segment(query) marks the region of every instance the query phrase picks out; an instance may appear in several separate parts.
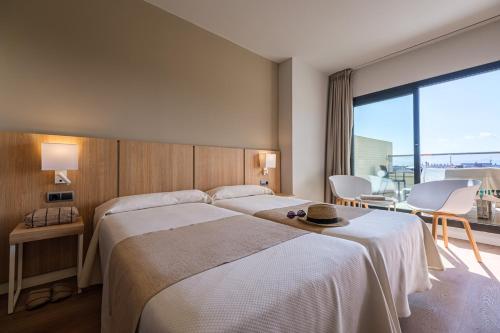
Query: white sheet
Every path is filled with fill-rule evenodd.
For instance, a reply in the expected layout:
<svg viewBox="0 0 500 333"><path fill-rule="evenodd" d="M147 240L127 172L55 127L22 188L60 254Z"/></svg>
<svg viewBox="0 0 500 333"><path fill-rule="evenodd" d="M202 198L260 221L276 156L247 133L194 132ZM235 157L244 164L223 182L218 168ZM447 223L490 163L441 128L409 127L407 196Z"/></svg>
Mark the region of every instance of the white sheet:
<svg viewBox="0 0 500 333"><path fill-rule="evenodd" d="M328 228L324 234L357 242L365 246L368 250L386 295L391 295L399 317L406 317L411 315L408 300L408 295L415 292L428 290L432 287L428 271L428 256L434 258L434 269L444 269L435 244L431 241L432 237L424 222L415 215L379 210L373 210L372 212L350 221L350 224L344 227ZM267 195L220 200L213 202L217 206L252 215L260 211L303 204L309 201L296 198Z"/></svg>
<svg viewBox="0 0 500 333"><path fill-rule="evenodd" d="M152 298L145 306L139 326L139 332L277 332L395 332L399 331L399 323L395 323L389 312L382 290L366 250L356 243L315 234L308 234L230 263L193 276L165 289ZM200 203L192 203L147 209L105 216L101 221L94 237L99 237L102 268L104 275L102 314L102 332L108 332L108 300L107 267L112 249L118 242L130 236L228 217L239 213Z"/></svg>

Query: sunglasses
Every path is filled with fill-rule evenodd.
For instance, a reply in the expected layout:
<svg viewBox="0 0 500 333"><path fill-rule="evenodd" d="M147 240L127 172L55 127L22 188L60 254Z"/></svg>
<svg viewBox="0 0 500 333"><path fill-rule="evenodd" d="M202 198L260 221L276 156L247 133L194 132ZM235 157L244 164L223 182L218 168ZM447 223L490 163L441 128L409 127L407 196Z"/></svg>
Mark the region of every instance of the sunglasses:
<svg viewBox="0 0 500 333"><path fill-rule="evenodd" d="M287 213L287 217L291 219L292 219L297 216L300 217L305 217L306 215L305 211L303 210L299 210L295 213L294 211L290 211Z"/></svg>

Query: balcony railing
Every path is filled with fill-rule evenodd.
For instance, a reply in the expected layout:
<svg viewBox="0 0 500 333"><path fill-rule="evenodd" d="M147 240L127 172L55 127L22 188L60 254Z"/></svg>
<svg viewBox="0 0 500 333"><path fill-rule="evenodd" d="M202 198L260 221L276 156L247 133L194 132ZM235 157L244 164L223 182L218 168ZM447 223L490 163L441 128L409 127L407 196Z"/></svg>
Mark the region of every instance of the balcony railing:
<svg viewBox="0 0 500 333"><path fill-rule="evenodd" d="M500 168L500 151L492 151L488 152L471 152L449 153L424 153L420 154L421 168L482 168L487 167ZM395 154L393 155L388 155L389 168L394 169L413 168L413 154Z"/></svg>

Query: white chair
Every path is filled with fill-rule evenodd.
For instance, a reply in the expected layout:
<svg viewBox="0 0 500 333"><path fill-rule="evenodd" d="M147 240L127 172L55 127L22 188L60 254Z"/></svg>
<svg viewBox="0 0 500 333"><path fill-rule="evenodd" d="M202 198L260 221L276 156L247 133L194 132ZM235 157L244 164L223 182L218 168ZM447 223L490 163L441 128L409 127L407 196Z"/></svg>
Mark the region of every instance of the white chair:
<svg viewBox="0 0 500 333"><path fill-rule="evenodd" d="M369 182L371 183L372 187L372 194L387 195L385 194L391 195L395 193L396 193L396 187L394 183L391 179L373 175L368 175Z"/></svg>
<svg viewBox="0 0 500 333"><path fill-rule="evenodd" d="M332 193L336 198L336 204L341 205L353 206L357 206L359 203L356 198L363 194L372 194L372 187L370 181L360 177L345 175L335 175L329 177L329 181L331 186Z"/></svg>
<svg viewBox="0 0 500 333"><path fill-rule="evenodd" d="M471 210L478 190L481 184L480 180L442 180L440 181L433 181L414 185L407 199L407 204L413 209L412 213L423 212L433 216L432 234L435 240L437 239L437 227L439 219L442 219L443 236L444 244L447 249L448 246L447 220L450 219L462 222L472 248L478 262L482 262L480 254L473 236L469 222L464 216L459 216L467 213Z"/></svg>

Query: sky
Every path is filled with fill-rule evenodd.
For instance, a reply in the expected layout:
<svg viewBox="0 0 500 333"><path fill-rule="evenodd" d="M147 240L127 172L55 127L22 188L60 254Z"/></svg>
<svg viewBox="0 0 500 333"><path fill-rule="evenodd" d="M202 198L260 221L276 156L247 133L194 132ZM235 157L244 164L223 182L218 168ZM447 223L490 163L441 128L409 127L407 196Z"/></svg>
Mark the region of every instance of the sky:
<svg viewBox="0 0 500 333"><path fill-rule="evenodd" d="M425 87L420 89L420 136L422 153L477 152L500 151L500 70ZM393 142L393 154L413 154L413 125L412 94L388 100L356 107L354 111L354 134L367 137Z"/></svg>

